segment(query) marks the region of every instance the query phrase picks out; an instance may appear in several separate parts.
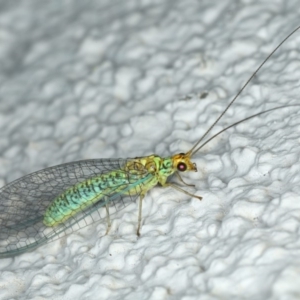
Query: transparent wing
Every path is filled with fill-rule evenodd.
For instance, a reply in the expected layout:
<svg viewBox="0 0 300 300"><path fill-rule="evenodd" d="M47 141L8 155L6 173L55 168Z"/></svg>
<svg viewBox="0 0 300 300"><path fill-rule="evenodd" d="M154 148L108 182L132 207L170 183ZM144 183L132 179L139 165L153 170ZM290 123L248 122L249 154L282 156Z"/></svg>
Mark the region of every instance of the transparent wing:
<svg viewBox="0 0 300 300"><path fill-rule="evenodd" d="M114 170L119 170L129 161L122 159L96 159L74 162L60 165L44 169L25 176L3 187L0 191L0 258L14 256L34 249L43 244L66 235L99 220L106 218L106 209L98 209L107 203L111 204L110 213L118 211L136 199L139 193L141 185L153 176L144 171L141 174L141 178L133 183L128 175L128 186L123 190L117 189L117 193L109 195L105 201L101 201L72 217L64 223L55 227L48 227L43 224L43 217L46 209L51 202L60 194L70 187L89 178ZM123 195L130 190L130 195Z"/></svg>

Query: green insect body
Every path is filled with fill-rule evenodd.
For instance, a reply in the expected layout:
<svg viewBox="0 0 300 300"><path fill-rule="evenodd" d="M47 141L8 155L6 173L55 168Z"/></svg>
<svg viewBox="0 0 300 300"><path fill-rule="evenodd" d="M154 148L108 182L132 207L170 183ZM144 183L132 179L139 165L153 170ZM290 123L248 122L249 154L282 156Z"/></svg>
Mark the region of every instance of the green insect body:
<svg viewBox="0 0 300 300"><path fill-rule="evenodd" d="M139 194L142 199L147 191L153 188L158 183L165 187L168 177L176 171L196 170L196 166L190 162L189 155L183 154L179 154L168 158L164 158L154 155L130 160L119 170L110 171L99 176L93 177L77 184L71 187L55 198L46 210L43 221L44 225L51 227L66 221L72 216L85 209L97 202L102 201L106 204L111 196L115 194L131 195L135 195Z"/></svg>

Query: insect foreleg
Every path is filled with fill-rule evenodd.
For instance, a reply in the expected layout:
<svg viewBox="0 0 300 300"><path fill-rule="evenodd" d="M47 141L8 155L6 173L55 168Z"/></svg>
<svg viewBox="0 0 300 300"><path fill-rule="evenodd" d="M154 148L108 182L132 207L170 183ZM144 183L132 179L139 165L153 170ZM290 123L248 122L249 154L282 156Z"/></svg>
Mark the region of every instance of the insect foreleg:
<svg viewBox="0 0 300 300"><path fill-rule="evenodd" d="M178 172L175 173L175 174L182 183L187 186L191 187L195 187L195 185L186 183L182 178Z"/></svg>
<svg viewBox="0 0 300 300"><path fill-rule="evenodd" d="M173 183L172 183L166 182L168 183L164 183L166 184L162 186L165 187L169 186L179 191L188 195L192 197L194 197L200 200L202 200L202 197L200 196L195 195L188 192L184 190L178 186Z"/></svg>

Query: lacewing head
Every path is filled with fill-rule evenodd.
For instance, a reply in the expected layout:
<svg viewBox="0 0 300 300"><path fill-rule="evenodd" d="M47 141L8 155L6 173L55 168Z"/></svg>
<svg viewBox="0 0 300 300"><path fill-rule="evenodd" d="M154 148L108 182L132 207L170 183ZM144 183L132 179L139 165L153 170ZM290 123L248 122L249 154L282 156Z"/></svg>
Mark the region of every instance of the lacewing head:
<svg viewBox="0 0 300 300"><path fill-rule="evenodd" d="M176 154L172 156L173 166L178 170L176 171L182 172L189 171L193 171L197 172L197 168L196 164L191 162L189 154L179 153L181 154Z"/></svg>

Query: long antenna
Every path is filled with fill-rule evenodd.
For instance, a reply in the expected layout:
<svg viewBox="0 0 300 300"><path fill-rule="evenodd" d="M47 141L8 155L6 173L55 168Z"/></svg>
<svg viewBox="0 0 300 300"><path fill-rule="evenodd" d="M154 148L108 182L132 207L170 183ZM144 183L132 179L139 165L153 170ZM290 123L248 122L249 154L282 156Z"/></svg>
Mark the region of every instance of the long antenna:
<svg viewBox="0 0 300 300"><path fill-rule="evenodd" d="M201 142L213 128L219 121L231 106L243 91L253 78L259 71L270 58L286 41L287 40L298 30L299 30L300 26L299 26L295 29L279 43L279 44L266 58L255 71L246 82L236 95L231 101L225 109L216 120L198 141L187 153L188 156L191 156L197 152L202 146L200 146L197 150L197 147Z"/></svg>
<svg viewBox="0 0 300 300"><path fill-rule="evenodd" d="M224 128L217 133L215 134L206 141L195 150L194 153L198 151L202 148L212 140L219 135L229 129L236 126L237 125L255 117L256 117L274 110L286 108L291 107L300 106L300 104L290 104L292 105L287 105L275 107L261 112L255 114L238 121Z"/></svg>

